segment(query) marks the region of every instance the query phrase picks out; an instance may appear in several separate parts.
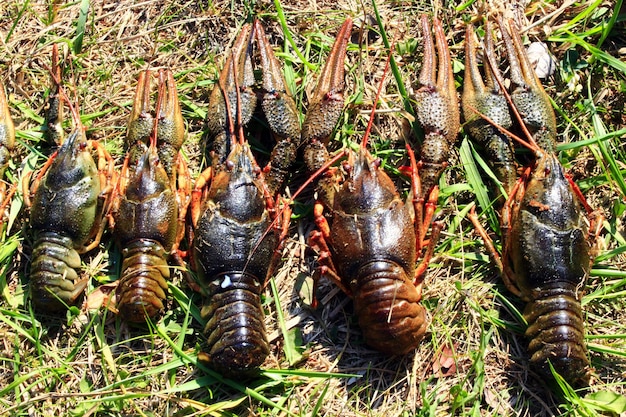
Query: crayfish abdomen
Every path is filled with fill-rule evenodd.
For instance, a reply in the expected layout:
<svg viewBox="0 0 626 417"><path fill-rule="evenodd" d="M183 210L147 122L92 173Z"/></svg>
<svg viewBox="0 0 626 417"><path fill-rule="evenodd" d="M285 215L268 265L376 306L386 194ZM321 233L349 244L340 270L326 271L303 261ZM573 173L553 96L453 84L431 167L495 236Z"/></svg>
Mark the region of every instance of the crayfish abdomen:
<svg viewBox="0 0 626 417"><path fill-rule="evenodd" d="M61 235L55 231L36 233L32 256L30 278L33 303L39 308L50 311L63 309L63 303L71 304L86 286L86 282L76 286L78 279L76 269L80 267L81 261L79 254L74 248L73 239Z"/></svg>
<svg viewBox="0 0 626 417"><path fill-rule="evenodd" d="M369 345L381 352L388 354L405 354L414 349L423 337L427 327L428 319L425 308L419 303L421 297L414 284L412 277L408 276L404 268L394 262L388 261L375 261L362 266L355 278L349 283L354 297L354 308L365 339Z"/></svg>
<svg viewBox="0 0 626 417"><path fill-rule="evenodd" d="M239 374L254 370L262 364L269 353L269 347L265 330L260 295L264 286L258 278L250 274L238 272L226 272L215 276L213 281L206 286L206 294L210 302L204 306L201 312L202 316L208 319L204 331L208 338L207 343L212 366L218 371L226 375L232 375L234 370Z"/></svg>
<svg viewBox="0 0 626 417"><path fill-rule="evenodd" d="M170 275L169 266L166 260L168 255L162 245L156 241L145 239L138 239L129 243L122 251L123 262L120 283L117 289L117 302L120 315L128 322L143 322L146 317L155 317L164 307L163 301L166 297Z"/></svg>
<svg viewBox="0 0 626 417"><path fill-rule="evenodd" d="M526 336L530 341L528 350L531 356L530 361L543 375L550 375L548 360L552 364L556 371L568 381L577 381L586 379L589 366L586 347L584 341L584 324L580 300L579 289L572 284L557 283L536 291L532 302L528 303L524 311L524 315L529 325L526 331Z"/></svg>

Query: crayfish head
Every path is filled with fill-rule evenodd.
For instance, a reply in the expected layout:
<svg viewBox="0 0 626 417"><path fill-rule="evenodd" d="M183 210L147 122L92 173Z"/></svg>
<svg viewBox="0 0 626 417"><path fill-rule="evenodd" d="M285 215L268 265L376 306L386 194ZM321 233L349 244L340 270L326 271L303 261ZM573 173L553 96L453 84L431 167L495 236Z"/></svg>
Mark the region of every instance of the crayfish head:
<svg viewBox="0 0 626 417"><path fill-rule="evenodd" d="M261 182L261 172L247 144L235 143L231 152L225 164L226 169L217 173L209 192L209 197L220 206L220 211L236 219L243 221L262 216L265 209L264 193Z"/></svg>
<svg viewBox="0 0 626 417"><path fill-rule="evenodd" d="M152 196L156 196L169 188L169 179L165 170L159 159L156 148L151 146L146 148L144 153L138 161L136 168L126 190L127 199L134 201L142 201Z"/></svg>
<svg viewBox="0 0 626 417"><path fill-rule="evenodd" d="M380 167L381 162L379 158L374 158L366 148L360 148L359 153L350 153L348 163L345 168L348 172L348 178L344 183L340 191L335 197L335 204L339 207L346 213L362 213L378 209L389 205L391 201L398 197L396 188L390 178Z"/></svg>
<svg viewBox="0 0 626 417"><path fill-rule="evenodd" d="M60 148L46 176L46 185L52 189L61 189L77 183L86 177L92 177L97 181L97 168L91 154L91 147L83 132L82 128L77 128L69 135Z"/></svg>

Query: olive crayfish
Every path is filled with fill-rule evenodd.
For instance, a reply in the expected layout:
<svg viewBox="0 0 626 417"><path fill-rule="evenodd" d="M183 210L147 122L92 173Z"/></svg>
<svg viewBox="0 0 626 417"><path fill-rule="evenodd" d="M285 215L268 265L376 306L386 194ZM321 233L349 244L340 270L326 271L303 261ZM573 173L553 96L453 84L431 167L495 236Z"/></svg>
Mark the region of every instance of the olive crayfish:
<svg viewBox="0 0 626 417"><path fill-rule="evenodd" d="M556 154L556 120L551 104L524 51L519 33L513 22L506 23L498 17L498 23L506 49L510 66L511 92L508 99L494 56L491 26L487 25L485 56L488 87L484 86L477 65L473 28L468 26L466 44L466 71L470 72L463 96L466 119L484 127L470 131L478 141L485 143L506 140L496 122L507 119L509 105L528 141L516 139L532 150L535 159L517 182L506 179L515 173L514 161L506 150L496 162L503 168L501 178L509 195L503 208L501 222L503 253L500 258L473 210L469 216L489 249L508 289L527 303L523 314L528 324L526 336L529 340L530 363L543 375L551 375L551 367L572 385L586 385L589 378L589 363L584 337L584 326L581 299L594 255L593 241L599 232L602 221L600 215L592 211L579 189L566 174ZM497 91L495 99L485 100L490 91ZM494 114L506 115L497 120ZM499 148L508 149L506 143Z"/></svg>
<svg viewBox="0 0 626 417"><path fill-rule="evenodd" d="M80 279L76 270L81 266L80 254L90 251L98 245L106 224L106 212L110 199L111 183L113 176L113 164L110 156L103 147L96 142L87 139L77 111L67 98L60 84L60 79L55 77L54 83L72 111L74 129L40 171L31 185L32 203L30 214L30 225L34 240L30 270L30 285L33 304L42 312L62 310L76 301L88 284L89 278ZM97 166L91 154L92 149L96 149L99 156ZM63 112L59 109L51 109L52 113L60 116ZM29 192L25 189L26 204L30 204ZM55 68L57 53L52 54ZM58 105L63 106L62 100L57 100ZM60 124L60 120L48 119Z"/></svg>
<svg viewBox="0 0 626 417"><path fill-rule="evenodd" d="M414 349L425 335L429 321L427 311L420 303L424 276L442 225L435 222L432 226L430 240L426 240L427 231L431 224L438 193L436 183L444 168L459 128L459 113L451 66L450 54L440 21L434 17L433 23L439 61L437 67L435 48L428 18L423 16L421 22L425 45L424 63L419 78L420 87L415 95L417 116L425 131L420 161L416 162L411 148L407 146L411 164L412 187L407 202L402 201L391 179L380 167L381 161L373 157L367 149L367 132L358 152L349 151L348 162L344 163L345 179L338 187L326 184L320 201L315 205L315 219L319 230L310 235L310 244L319 254L320 266L315 277L323 275L328 277L354 300L355 310L366 343L379 351L389 354L404 354ZM324 216L324 206L329 214L329 221Z"/></svg>
<svg viewBox="0 0 626 417"><path fill-rule="evenodd" d="M170 273L167 261L169 254L176 251L184 233L184 221L190 193L190 184L188 170L180 151L185 135L185 130L172 71L161 69L159 73L159 87L155 116L150 113L150 89L151 73L149 69L140 73L134 104L127 129L126 144L127 154L117 186L113 195L112 216L113 235L122 251L123 262L116 297L117 308L126 321L142 322L147 318L154 318L164 307Z"/></svg>

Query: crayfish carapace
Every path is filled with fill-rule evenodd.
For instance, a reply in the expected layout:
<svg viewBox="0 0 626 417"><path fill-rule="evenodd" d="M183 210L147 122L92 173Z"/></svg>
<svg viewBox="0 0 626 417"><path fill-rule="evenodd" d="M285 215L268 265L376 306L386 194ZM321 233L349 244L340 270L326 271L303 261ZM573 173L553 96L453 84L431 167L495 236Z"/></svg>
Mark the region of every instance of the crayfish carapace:
<svg viewBox="0 0 626 417"><path fill-rule="evenodd" d="M550 101L533 70L523 47L518 31L512 22L505 23L500 17L498 23L507 52L511 78L510 108L515 115L520 128L526 133L527 141L516 140L525 144L534 154L535 159L512 187L506 179L509 196L503 208L501 222L503 253L500 259L473 211L470 217L492 253L498 268L508 289L527 303L523 314L529 326L525 332L529 342L530 363L543 375L551 375L550 366L572 385L586 385L589 378L589 363L584 337L584 322L581 305L581 298L594 256L594 240L602 223L600 215L592 211L578 188L566 174L556 154L556 120ZM502 94L503 99L491 100L491 107L486 107L480 98L485 92L479 87L482 82L477 64L473 30L469 26L467 32L466 66L470 80L464 93L465 107L486 120L477 123L487 123L487 115L509 113L506 95L493 53L489 24L484 59L489 66L488 76L498 83L498 95ZM505 132L491 119L493 129L484 127L478 130L470 130L474 135L481 134L475 139L485 144L503 140L500 131ZM513 163L507 157L495 161L503 167ZM504 171L515 172L514 165Z"/></svg>
<svg viewBox="0 0 626 417"><path fill-rule="evenodd" d="M407 147L411 162L412 189L407 202L402 201L391 179L380 167L381 161L373 157L367 149L367 136L363 139L359 152L348 151L348 162L344 165L345 177L320 186L327 186L315 208L315 215L319 230L310 236L310 244L319 254L320 269L315 274L327 276L354 300L355 310L366 343L379 351L389 354L404 354L414 349L424 337L429 321L426 309L420 304L423 280L441 225L433 224L430 239L426 240L427 231L430 227L437 198L437 181L447 162L448 154L459 129L459 114L449 52L440 21L433 18L437 55L428 18L424 15L422 22L425 44L425 58L419 79L420 87L416 94L417 113L426 135L422 148L421 160L416 162L411 149ZM324 207L329 215L328 219L323 215ZM435 63L438 53L440 63Z"/></svg>
<svg viewBox="0 0 626 417"><path fill-rule="evenodd" d="M122 251L122 263L120 279L116 291L116 307L125 321L142 322L148 317L153 319L164 307L170 275L170 269L167 262L169 255L176 250L184 234L184 220L189 199L190 189L187 167L180 151L184 138L185 130L172 71L161 69L159 73L159 88L155 115L150 112L150 90L151 72L147 70L140 73L134 104L127 130L126 143L127 154L119 181L113 196L112 219L114 237Z"/></svg>
<svg viewBox="0 0 626 417"><path fill-rule="evenodd" d="M32 302L40 312L47 312L61 310L74 303L88 284L89 278L80 279L77 270L81 265L80 254L90 251L98 245L106 223L105 211L107 210L113 174L113 164L110 156L103 147L96 142L87 139L77 111L65 95L58 78L54 81L72 112L74 129L40 171L31 185L32 201L30 212L30 225L34 241L30 271L30 285ZM97 166L92 156L92 149L97 149L99 157ZM53 114L63 114L59 109L53 109ZM59 106L64 104L59 100Z"/></svg>

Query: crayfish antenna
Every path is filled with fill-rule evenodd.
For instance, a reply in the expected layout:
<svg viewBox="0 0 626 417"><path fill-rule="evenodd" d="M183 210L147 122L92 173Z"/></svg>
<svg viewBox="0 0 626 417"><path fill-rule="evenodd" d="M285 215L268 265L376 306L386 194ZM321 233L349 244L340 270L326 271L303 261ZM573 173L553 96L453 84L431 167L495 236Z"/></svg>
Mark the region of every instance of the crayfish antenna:
<svg viewBox="0 0 626 417"><path fill-rule="evenodd" d="M377 91L373 104L366 130L363 137L361 141L361 149L363 150L367 148L367 144L372 126L377 107L378 100L379 101L385 79L389 69L392 52L395 47L395 40L391 44L390 49L383 72L381 79L379 83Z"/></svg>

